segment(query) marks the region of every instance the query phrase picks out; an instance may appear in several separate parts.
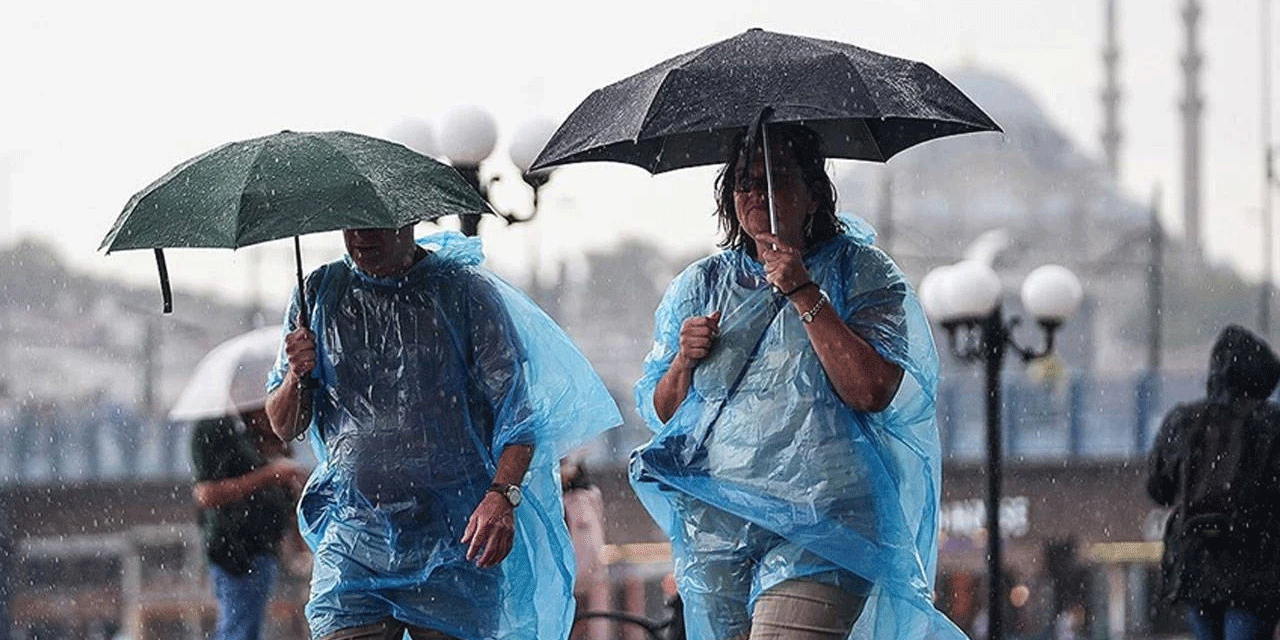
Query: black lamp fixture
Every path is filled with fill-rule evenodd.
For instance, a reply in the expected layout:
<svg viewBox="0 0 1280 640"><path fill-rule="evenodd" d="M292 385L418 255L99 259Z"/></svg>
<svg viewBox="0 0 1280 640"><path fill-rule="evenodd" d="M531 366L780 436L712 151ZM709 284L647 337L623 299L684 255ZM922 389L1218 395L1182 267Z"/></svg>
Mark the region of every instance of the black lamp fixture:
<svg viewBox="0 0 1280 640"><path fill-rule="evenodd" d="M1003 288L999 276L987 263L976 259L936 268L923 278L919 287L919 296L927 314L946 330L949 351L964 362L981 362L985 368L986 403L987 489L985 502L988 579L988 640L1003 640L1001 567L1002 557L999 511L1002 474L1002 448L1001 431L1002 407L1000 373L1006 353L1011 349L1025 362L1050 355L1053 350L1055 333L1078 308L1084 291L1077 277L1061 265L1042 265L1028 274L1021 287L1022 307L1034 317L1044 333L1043 346L1037 349L1023 347L1014 340L1013 330L1021 320L1017 317L1006 317L1000 304Z"/></svg>
<svg viewBox="0 0 1280 640"><path fill-rule="evenodd" d="M443 157L491 204L490 185L501 177L481 178L481 167L494 153L498 140L498 125L493 115L482 107L475 105L461 105L446 112L440 120L438 146L430 124L421 120L406 120L393 129L393 137L428 155ZM547 117L534 117L526 120L515 130L507 152L512 163L520 173L521 179L532 189L532 206L529 213L524 215L494 206L495 212L509 224L528 222L536 216L539 192L548 183L552 169L529 172L529 167L555 130L555 123ZM477 214L462 216L461 229L464 234L472 236L477 235L481 216Z"/></svg>

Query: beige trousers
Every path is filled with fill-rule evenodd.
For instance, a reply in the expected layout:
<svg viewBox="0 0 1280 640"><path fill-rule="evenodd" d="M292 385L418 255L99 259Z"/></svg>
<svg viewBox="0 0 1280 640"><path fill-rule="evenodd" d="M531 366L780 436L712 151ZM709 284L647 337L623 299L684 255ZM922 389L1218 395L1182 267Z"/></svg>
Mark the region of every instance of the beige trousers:
<svg viewBox="0 0 1280 640"><path fill-rule="evenodd" d="M865 598L855 595L831 585L806 580L788 580L761 594L757 599L752 616L749 640L845 640L865 605Z"/></svg>

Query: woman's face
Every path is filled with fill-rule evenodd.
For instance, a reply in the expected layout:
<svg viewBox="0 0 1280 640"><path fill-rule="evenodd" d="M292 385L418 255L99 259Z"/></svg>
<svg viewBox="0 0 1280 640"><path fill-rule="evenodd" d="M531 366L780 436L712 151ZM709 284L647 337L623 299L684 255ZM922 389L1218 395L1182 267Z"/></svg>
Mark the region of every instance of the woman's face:
<svg viewBox="0 0 1280 640"><path fill-rule="evenodd" d="M776 235L785 242L796 247L804 247L804 225L808 216L813 214L817 206L803 177L802 171L789 148L777 148L771 153L775 207L778 227ZM743 230L752 237L770 231L769 209L764 159L762 154L756 153L747 176L740 177L734 185L734 203L736 216Z"/></svg>

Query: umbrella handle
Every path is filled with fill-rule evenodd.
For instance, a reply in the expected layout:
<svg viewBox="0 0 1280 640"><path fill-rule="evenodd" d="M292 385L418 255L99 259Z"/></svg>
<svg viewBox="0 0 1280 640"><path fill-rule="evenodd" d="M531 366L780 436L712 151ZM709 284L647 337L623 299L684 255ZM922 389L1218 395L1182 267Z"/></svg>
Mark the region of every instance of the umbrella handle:
<svg viewBox="0 0 1280 640"><path fill-rule="evenodd" d="M761 113L760 129L766 177L767 196L770 224L770 233L776 236L778 232L777 215L774 194L774 185L767 123L763 121L767 114L767 110Z"/></svg>
<svg viewBox="0 0 1280 640"><path fill-rule="evenodd" d="M309 327L309 318L302 264L299 236L295 235L294 242L296 269L299 302L298 313L298 327ZM315 377L314 372L299 379L299 391L315 390L318 386L318 381Z"/></svg>
<svg viewBox="0 0 1280 640"><path fill-rule="evenodd" d="M747 148L747 159L750 159L755 147L755 140L759 137L764 158L766 178L766 192L769 210L770 222L770 233L774 235L778 234L776 209L774 201L774 190L771 157L767 129L767 120L774 111L772 107L767 106L762 109L748 128L746 142ZM751 166L748 161L747 166Z"/></svg>
<svg viewBox="0 0 1280 640"><path fill-rule="evenodd" d="M163 303L163 313L168 314L172 312L172 294L166 262L162 248L154 248L154 254L156 259Z"/></svg>
<svg viewBox="0 0 1280 640"><path fill-rule="evenodd" d="M299 312L298 323L300 327L309 326L309 320L301 256L299 236L295 235L294 241L296 272L299 301Z"/></svg>

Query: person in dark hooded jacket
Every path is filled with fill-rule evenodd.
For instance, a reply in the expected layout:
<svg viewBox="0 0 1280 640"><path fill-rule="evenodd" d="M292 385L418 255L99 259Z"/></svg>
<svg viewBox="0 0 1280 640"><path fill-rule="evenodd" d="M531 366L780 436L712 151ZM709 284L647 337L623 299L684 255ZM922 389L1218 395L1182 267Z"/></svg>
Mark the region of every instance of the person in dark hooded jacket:
<svg viewBox="0 0 1280 640"><path fill-rule="evenodd" d="M1280 379L1280 360L1262 339L1234 324L1223 329L1212 349L1206 398L1176 406L1165 418L1150 456L1147 489L1153 501L1172 508L1163 539L1162 584L1164 598L1185 606L1189 623L1200 640L1259 640L1272 637L1280 612L1280 448L1280 406L1268 400Z"/></svg>

